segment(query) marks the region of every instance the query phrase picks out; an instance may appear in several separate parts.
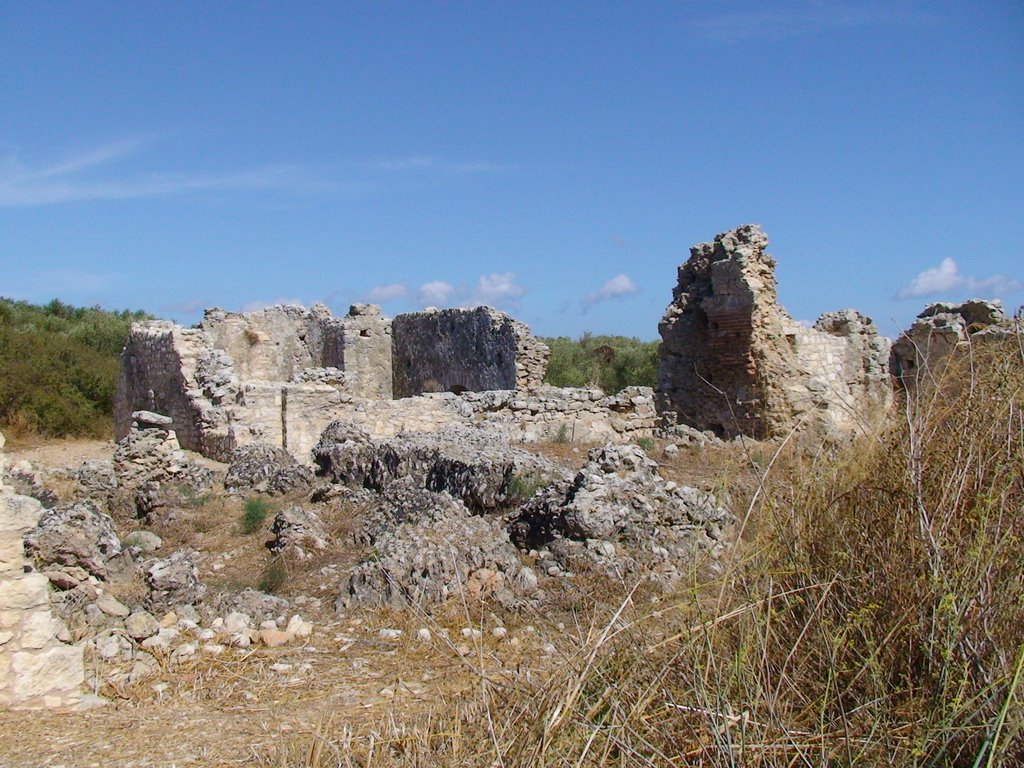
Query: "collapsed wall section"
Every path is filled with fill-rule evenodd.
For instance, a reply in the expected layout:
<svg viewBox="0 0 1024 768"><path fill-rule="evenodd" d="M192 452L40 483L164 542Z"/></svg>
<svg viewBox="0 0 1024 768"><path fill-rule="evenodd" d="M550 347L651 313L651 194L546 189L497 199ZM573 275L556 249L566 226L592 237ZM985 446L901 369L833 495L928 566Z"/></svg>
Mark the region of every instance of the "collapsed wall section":
<svg viewBox="0 0 1024 768"><path fill-rule="evenodd" d="M474 309L436 309L396 316L392 325L393 392L396 399L432 392L451 392L528 389L541 385L546 368L548 348L531 334L527 327L506 314L488 307L478 307Z"/></svg>
<svg viewBox="0 0 1024 768"><path fill-rule="evenodd" d="M851 310L824 315L812 329L797 324L777 302L775 260L766 250L768 238L757 225L746 225L716 236L712 242L693 246L689 260L679 267L673 298L659 326L662 339L659 351L658 390L659 411L667 424L681 423L724 436L747 435L758 439L781 434L806 421L816 422L830 433L841 433L864 423L890 404L891 395L885 363L888 353L888 341L879 336L871 320Z"/></svg>
<svg viewBox="0 0 1024 768"><path fill-rule="evenodd" d="M972 344L1007 338L1021 329L1019 321L1007 317L1001 302L972 299L961 304L937 303L927 306L918 316L910 328L903 332L893 345L889 362L891 373L907 391L915 392L923 381L937 381L949 363L969 351Z"/></svg>

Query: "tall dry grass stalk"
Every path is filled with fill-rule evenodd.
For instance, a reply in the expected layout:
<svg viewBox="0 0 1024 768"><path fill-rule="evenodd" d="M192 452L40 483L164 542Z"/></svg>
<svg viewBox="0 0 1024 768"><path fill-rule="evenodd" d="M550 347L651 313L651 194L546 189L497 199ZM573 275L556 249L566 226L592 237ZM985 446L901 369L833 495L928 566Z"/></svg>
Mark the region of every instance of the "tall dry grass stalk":
<svg viewBox="0 0 1024 768"><path fill-rule="evenodd" d="M486 707L475 701L411 724L385 723L371 735L336 730L326 720L311 743L286 744L278 756L280 766L665 766L985 766L1024 765L1024 362L1019 338L1009 343L988 343L945 369L940 381L920 388L886 429L841 450L792 451L758 479L758 497L749 528L722 576L690 582L669 604L642 611L626 596L618 607L596 615L587 641L539 685L521 681L487 692Z"/></svg>

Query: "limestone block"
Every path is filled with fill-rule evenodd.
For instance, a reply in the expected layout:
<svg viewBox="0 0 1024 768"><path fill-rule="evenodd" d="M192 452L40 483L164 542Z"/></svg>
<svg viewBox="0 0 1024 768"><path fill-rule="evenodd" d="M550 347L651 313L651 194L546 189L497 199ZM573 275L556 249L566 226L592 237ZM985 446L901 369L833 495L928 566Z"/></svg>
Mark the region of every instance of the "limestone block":
<svg viewBox="0 0 1024 768"><path fill-rule="evenodd" d="M0 588L0 617L11 611L20 611L49 605L49 581L46 576L40 573L23 573L18 575L4 579ZM0 625L4 624L2 618L0 618Z"/></svg>
<svg viewBox="0 0 1024 768"><path fill-rule="evenodd" d="M38 652L23 651L12 654L10 671L13 676L12 693L16 698L28 699L54 693L77 690L84 681L83 647L74 645L58 645L44 651Z"/></svg>

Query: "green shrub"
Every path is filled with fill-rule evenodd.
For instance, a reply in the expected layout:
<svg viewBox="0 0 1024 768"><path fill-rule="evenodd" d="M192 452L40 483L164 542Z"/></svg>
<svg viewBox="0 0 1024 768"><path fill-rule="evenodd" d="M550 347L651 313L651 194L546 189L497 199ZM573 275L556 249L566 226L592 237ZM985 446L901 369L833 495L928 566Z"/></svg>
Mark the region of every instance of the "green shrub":
<svg viewBox="0 0 1024 768"><path fill-rule="evenodd" d="M585 333L575 340L564 337L549 338L543 339L551 351L545 382L555 386L566 387L598 387L610 395L616 393L628 386L655 386L657 375L657 357L658 341L645 342L635 338L616 336L596 336Z"/></svg>
<svg viewBox="0 0 1024 768"><path fill-rule="evenodd" d="M271 506L267 501L257 498L250 498L245 501L241 523L243 533L248 534L254 533L261 529L267 518L271 510Z"/></svg>
<svg viewBox="0 0 1024 768"><path fill-rule="evenodd" d="M288 575L286 567L280 558L275 558L268 563L263 572L257 588L261 591L270 594L278 592L283 586L287 580Z"/></svg>
<svg viewBox="0 0 1024 768"><path fill-rule="evenodd" d="M109 312L97 308L75 308L56 300L42 306L0 298L0 425L14 433L38 434L45 436L107 436L112 430L113 403L119 368L119 354L127 338L131 321L149 317L141 312Z"/></svg>

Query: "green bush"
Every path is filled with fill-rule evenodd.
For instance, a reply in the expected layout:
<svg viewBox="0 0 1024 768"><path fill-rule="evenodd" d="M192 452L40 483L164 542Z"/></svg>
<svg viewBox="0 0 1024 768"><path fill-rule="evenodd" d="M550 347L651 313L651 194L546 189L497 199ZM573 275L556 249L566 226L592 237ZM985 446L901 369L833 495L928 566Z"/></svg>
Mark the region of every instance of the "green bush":
<svg viewBox="0 0 1024 768"><path fill-rule="evenodd" d="M598 387L610 395L616 393L628 386L655 386L657 377L657 355L658 341L645 342L638 339L620 336L595 336L585 332L577 340L561 337L543 339L551 351L546 378L546 383L562 387Z"/></svg>
<svg viewBox="0 0 1024 768"><path fill-rule="evenodd" d="M288 573L284 564L279 558L275 558L268 563L263 572L258 587L260 591L270 594L278 592L283 586L287 580Z"/></svg>
<svg viewBox="0 0 1024 768"><path fill-rule="evenodd" d="M144 312L109 312L97 308L75 308L56 300L42 306L0 298L0 425L15 433L51 436L108 436L112 427L113 402L119 369L119 354L127 338L131 321L148 317Z"/></svg>
<svg viewBox="0 0 1024 768"><path fill-rule="evenodd" d="M245 501L241 523L243 533L248 534L254 533L261 529L265 521L271 510L271 506L267 501L257 498L250 498Z"/></svg>

